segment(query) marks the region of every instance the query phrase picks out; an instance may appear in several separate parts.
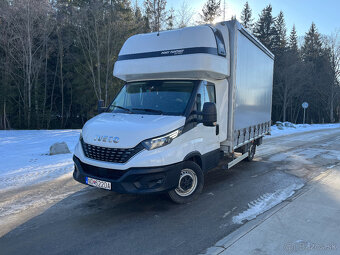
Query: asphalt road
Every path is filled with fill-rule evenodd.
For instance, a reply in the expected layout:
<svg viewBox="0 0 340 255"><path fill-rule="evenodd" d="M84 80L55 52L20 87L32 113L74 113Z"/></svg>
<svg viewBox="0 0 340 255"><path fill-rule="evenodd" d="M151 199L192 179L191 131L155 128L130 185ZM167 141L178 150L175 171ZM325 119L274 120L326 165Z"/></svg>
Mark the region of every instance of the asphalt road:
<svg viewBox="0 0 340 255"><path fill-rule="evenodd" d="M297 182L306 182L339 162L337 155L340 155L340 130L333 130L326 130L266 139L258 149L254 162L242 162L230 170L217 169L207 174L205 187L199 199L189 204L183 205L175 205L161 195L149 195L145 196L123 195L80 185L70 180L65 180L59 185L49 184L39 188L39 192L43 194L63 193L68 192L63 199L43 209L35 208L34 212L30 213L30 208L26 209L25 221L21 217L11 218L11 231L4 233L0 240L0 254L136 254L197 254L241 226L232 223L232 217L240 213L248 208L248 203L258 198L265 193L271 193Z"/></svg>

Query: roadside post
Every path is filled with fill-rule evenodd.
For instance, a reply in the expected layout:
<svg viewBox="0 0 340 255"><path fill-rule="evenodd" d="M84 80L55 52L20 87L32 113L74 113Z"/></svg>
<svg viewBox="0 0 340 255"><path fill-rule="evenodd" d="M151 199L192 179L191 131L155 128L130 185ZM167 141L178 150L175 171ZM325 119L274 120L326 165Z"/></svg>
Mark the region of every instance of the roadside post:
<svg viewBox="0 0 340 255"><path fill-rule="evenodd" d="M305 124L305 114L307 107L308 109L309 104L307 102L303 102L302 104L303 110L304 108L303 120L303 124Z"/></svg>

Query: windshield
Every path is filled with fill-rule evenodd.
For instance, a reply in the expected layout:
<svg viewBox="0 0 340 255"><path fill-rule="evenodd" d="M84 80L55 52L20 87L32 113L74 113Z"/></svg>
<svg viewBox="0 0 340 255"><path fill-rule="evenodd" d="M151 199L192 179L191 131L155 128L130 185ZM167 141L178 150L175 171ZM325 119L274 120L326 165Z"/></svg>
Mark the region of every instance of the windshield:
<svg viewBox="0 0 340 255"><path fill-rule="evenodd" d="M144 81L127 83L122 89L110 106L108 111L113 112L140 114L154 114L177 115L183 115L185 111L195 85L195 81L166 81Z"/></svg>

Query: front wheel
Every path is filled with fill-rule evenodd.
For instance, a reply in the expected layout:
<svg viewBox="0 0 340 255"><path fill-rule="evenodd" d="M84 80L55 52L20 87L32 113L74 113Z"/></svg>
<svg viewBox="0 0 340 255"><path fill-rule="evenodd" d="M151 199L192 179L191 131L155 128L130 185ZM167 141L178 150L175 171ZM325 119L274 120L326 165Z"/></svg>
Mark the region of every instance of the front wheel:
<svg viewBox="0 0 340 255"><path fill-rule="evenodd" d="M197 198L197 197L201 192L203 188L204 182L204 176L202 171L199 165L192 161L185 161L181 170L178 186L175 189L168 192L168 195L171 200L176 203L183 204L190 202Z"/></svg>

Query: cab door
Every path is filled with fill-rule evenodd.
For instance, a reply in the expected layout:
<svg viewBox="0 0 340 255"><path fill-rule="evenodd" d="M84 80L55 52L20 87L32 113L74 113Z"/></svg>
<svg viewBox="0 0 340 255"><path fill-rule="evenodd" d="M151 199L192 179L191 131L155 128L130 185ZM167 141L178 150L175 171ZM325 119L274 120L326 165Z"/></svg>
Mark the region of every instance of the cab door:
<svg viewBox="0 0 340 255"><path fill-rule="evenodd" d="M201 154L203 156L209 157L209 153L211 154L216 153L219 155L219 151L220 145L218 137L218 122L216 126L211 127L209 126L205 126L201 123L202 119L202 112L204 103L208 102L212 102L216 104L216 93L215 84L206 81L202 81L198 89L196 99L196 104L198 123L196 128L198 139L201 142L196 143L197 149ZM213 159L208 160L216 160L217 155L210 155Z"/></svg>

